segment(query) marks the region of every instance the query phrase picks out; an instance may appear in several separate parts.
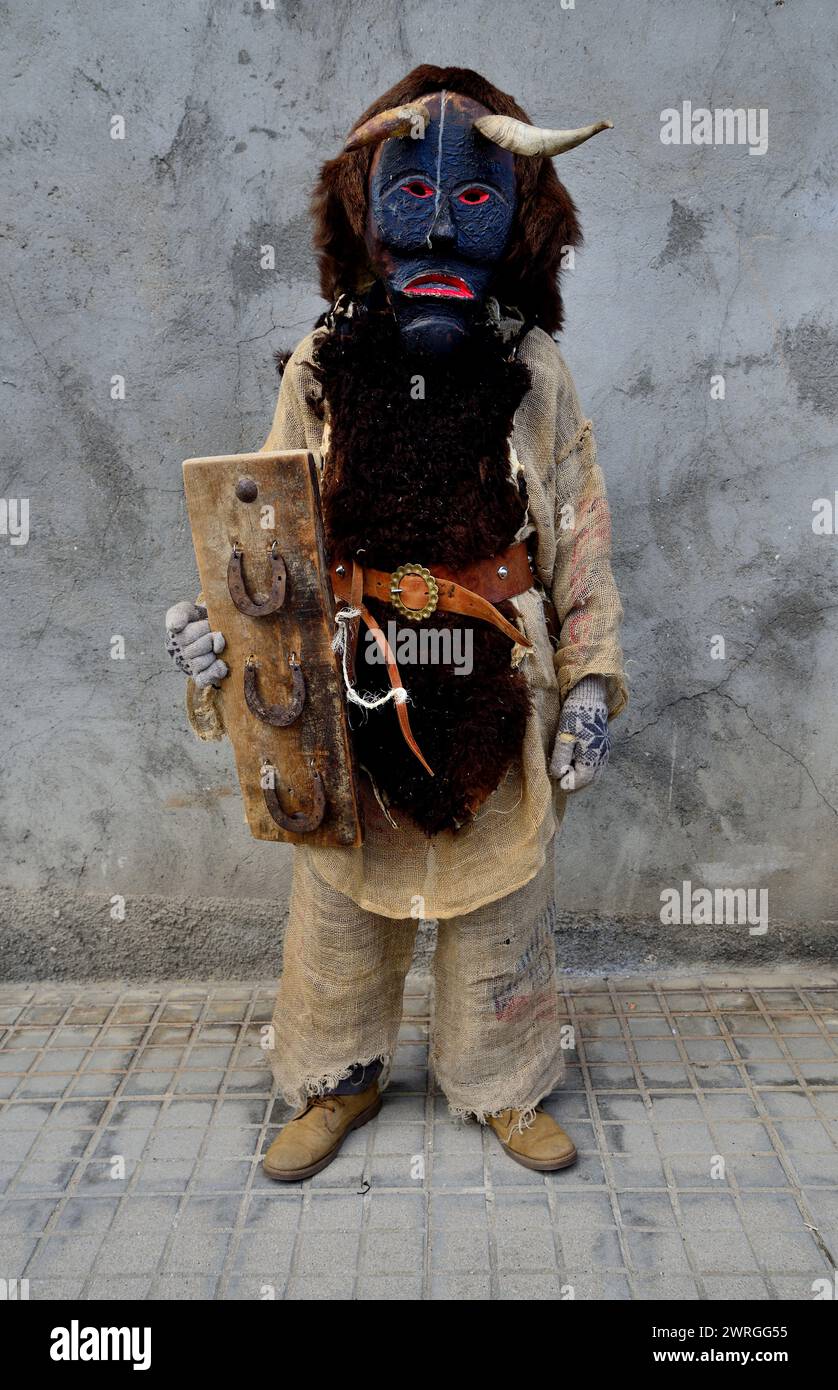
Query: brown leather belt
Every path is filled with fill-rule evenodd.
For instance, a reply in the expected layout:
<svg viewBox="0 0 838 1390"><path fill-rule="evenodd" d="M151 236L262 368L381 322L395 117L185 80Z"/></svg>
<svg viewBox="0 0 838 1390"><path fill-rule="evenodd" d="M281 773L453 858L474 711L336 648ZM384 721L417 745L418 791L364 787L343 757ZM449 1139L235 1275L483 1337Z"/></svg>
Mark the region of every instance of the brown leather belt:
<svg viewBox="0 0 838 1390"><path fill-rule="evenodd" d="M438 610L475 618L492 624L513 642L529 649L531 642L497 610L495 604L532 588L533 578L525 542L518 542L497 555L455 570L445 566L435 566L432 570L417 564L405 564L390 573L362 566L356 562L333 562L330 573L335 596L357 610L378 644L385 661L391 686L395 690L403 689L399 668L384 632L363 601L366 596L389 603L404 617L412 621L420 621ZM396 702L396 712L405 741L428 773L434 775L413 737L404 700ZM347 666L353 679L360 619L354 617L349 624Z"/></svg>

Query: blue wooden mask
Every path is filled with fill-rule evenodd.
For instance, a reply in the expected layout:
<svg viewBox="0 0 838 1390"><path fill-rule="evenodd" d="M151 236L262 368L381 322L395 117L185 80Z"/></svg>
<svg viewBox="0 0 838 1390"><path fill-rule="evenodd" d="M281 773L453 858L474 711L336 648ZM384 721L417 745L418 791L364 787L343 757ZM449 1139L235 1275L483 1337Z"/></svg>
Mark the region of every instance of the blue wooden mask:
<svg viewBox="0 0 838 1390"><path fill-rule="evenodd" d="M485 303L495 269L507 246L516 208L514 155L480 133L473 121L487 114L483 106L456 93L440 92L424 100L427 119L406 135L384 139L377 147L370 170L367 245L373 270L384 284L405 344L412 351L441 353L464 341L475 321L485 317Z"/></svg>

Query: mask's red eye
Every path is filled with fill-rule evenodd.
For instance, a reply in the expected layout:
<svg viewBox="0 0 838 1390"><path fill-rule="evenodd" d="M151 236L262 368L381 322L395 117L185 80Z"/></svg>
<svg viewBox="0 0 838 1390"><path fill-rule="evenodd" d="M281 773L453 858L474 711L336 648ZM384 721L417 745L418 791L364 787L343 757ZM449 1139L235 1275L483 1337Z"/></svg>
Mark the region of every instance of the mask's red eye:
<svg viewBox="0 0 838 1390"><path fill-rule="evenodd" d="M469 205L478 205L484 203L489 199L489 192L480 188L475 187L464 190L458 197L460 202Z"/></svg>
<svg viewBox="0 0 838 1390"><path fill-rule="evenodd" d="M402 186L402 190L417 198L427 198L432 196L434 191L432 187L421 179L414 179Z"/></svg>

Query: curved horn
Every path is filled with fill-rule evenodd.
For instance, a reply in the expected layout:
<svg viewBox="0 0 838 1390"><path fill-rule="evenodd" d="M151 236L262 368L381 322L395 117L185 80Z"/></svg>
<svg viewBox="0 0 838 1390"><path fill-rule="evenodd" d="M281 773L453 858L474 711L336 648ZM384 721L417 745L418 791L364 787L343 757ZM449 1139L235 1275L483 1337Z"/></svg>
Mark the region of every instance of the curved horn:
<svg viewBox="0 0 838 1390"><path fill-rule="evenodd" d="M419 133L414 138L424 138L429 115L425 107L414 102L386 110L374 116L350 133L344 145L344 151L351 151L393 137L410 135L418 129Z"/></svg>
<svg viewBox="0 0 838 1390"><path fill-rule="evenodd" d="M598 133L614 126L610 120L604 120L581 128L564 130L537 127L515 119L499 115L488 115L476 118L474 125L484 136L499 146L516 154L528 156L554 156L565 152L579 145Z"/></svg>

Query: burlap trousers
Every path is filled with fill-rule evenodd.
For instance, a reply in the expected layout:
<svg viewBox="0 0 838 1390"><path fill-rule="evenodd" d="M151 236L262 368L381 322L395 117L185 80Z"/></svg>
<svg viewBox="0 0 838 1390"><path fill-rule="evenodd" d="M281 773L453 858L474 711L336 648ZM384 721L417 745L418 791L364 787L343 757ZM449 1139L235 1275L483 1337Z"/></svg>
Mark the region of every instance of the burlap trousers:
<svg viewBox="0 0 838 1390"><path fill-rule="evenodd" d="M523 888L474 912L440 921L433 968L435 1006L430 1058L433 1071L454 1112L484 1118L510 1107L528 1111L561 1081L564 1064L558 1013L554 938L554 869L551 843L544 868ZM273 1045L268 1055L279 1088L289 1103L300 1107L307 1097L333 1088L357 1064L383 1059L382 1084L386 1084L401 1022L403 985L412 959L417 921L392 919L368 912L331 887L313 870L311 853L297 848L283 970L273 1022Z"/></svg>

